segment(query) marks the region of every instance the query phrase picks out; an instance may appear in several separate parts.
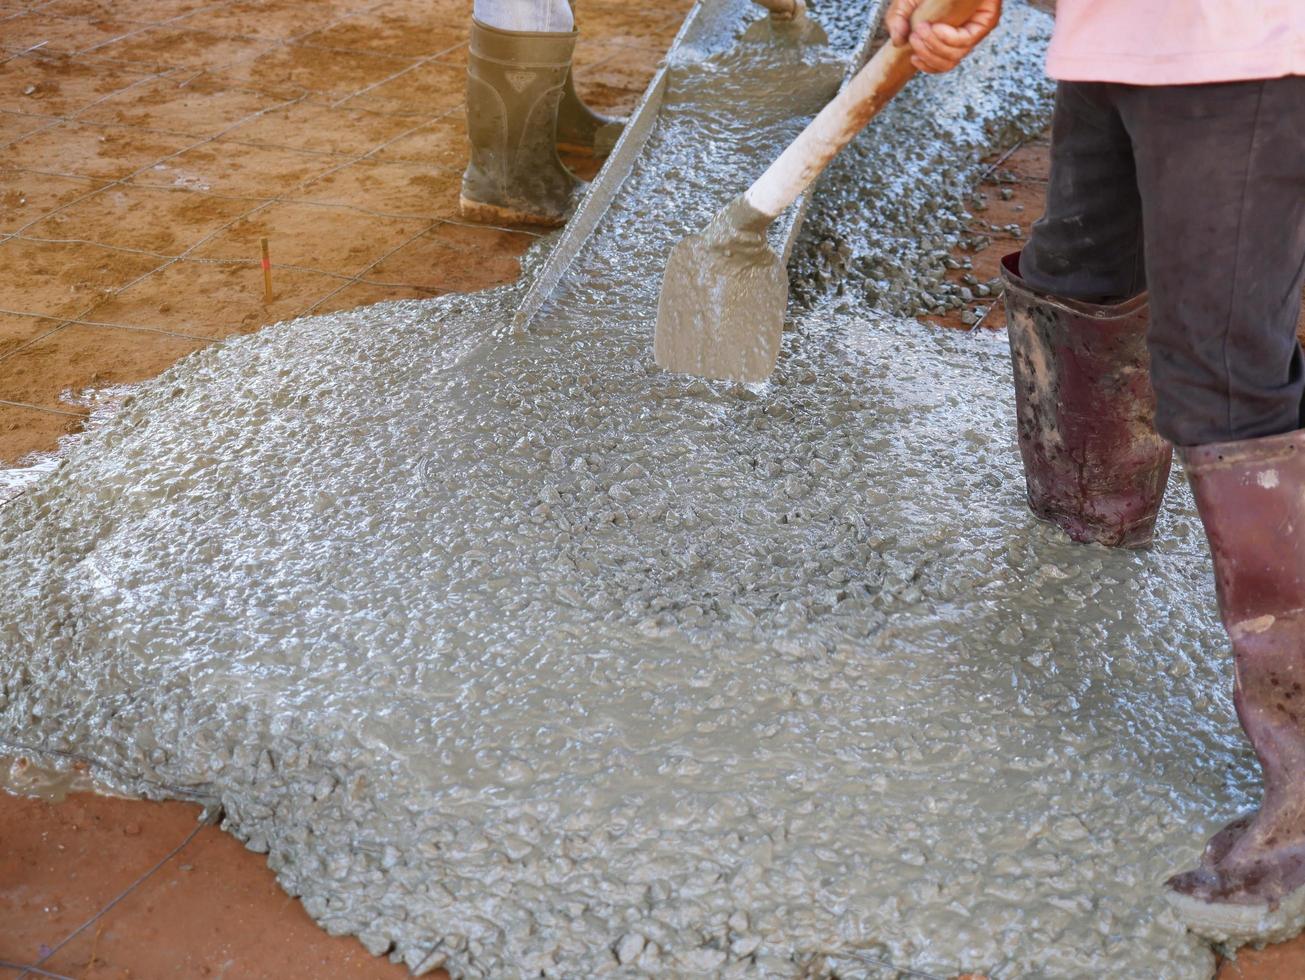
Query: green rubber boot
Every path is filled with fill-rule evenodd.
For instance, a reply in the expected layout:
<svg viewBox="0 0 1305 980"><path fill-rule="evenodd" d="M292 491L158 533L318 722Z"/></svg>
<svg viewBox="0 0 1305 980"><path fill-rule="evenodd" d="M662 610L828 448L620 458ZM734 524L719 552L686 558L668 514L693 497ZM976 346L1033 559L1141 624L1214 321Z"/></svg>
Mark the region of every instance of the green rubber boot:
<svg viewBox="0 0 1305 980"><path fill-rule="evenodd" d="M610 117L595 111L581 100L574 86L573 71L568 71L562 101L559 109L557 141L559 149L578 154L605 157L611 153L624 128L625 120ZM578 16L579 0L571 0L570 4L577 31L579 27Z"/></svg>
<svg viewBox="0 0 1305 980"><path fill-rule="evenodd" d="M470 160L463 177L459 211L465 219L487 223L528 224L556 227L564 224L586 186L567 169L556 153L559 105L565 90L576 39L576 32L518 32L504 31L473 21L468 65L467 130L471 149Z"/></svg>
<svg viewBox="0 0 1305 980"><path fill-rule="evenodd" d="M623 130L625 120L606 116L595 111L582 101L575 89L572 72L568 71L558 117L557 142L559 149L575 153L604 157L610 154Z"/></svg>

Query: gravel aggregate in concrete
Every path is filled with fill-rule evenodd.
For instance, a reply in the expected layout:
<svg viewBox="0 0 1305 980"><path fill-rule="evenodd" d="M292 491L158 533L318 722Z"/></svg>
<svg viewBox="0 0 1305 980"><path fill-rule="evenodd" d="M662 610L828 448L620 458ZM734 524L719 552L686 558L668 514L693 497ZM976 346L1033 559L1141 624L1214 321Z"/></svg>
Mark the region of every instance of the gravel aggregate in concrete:
<svg viewBox="0 0 1305 980"><path fill-rule="evenodd" d="M1049 103L1040 65L1049 19L1014 2L999 33L955 76L916 83L821 182L798 255L792 326L774 379L748 388L659 374L650 356L661 263L674 240L697 228L794 134L828 72L818 51L788 65L789 95L744 120L728 108L776 69L774 55L719 46L680 63L658 128L611 211L536 326L522 335L504 329L522 288L394 304L280 325L192 356L147 385L0 513L0 738L99 760L109 781L147 794L203 794L222 801L226 827L260 852L318 921L424 973L441 965L463 976L725 975L882 977L884 960L939 975L1204 977L1213 972L1210 952L1182 931L1158 893L1164 875L1190 862L1205 834L1255 791L1254 767L1232 721L1225 644L1211 607L1212 574L1189 494L1175 481L1151 552L1075 547L1025 509L1003 338L934 332L908 319L955 239L980 154L1016 128L1042 125ZM825 21L836 46L877 3L846 3Z"/></svg>

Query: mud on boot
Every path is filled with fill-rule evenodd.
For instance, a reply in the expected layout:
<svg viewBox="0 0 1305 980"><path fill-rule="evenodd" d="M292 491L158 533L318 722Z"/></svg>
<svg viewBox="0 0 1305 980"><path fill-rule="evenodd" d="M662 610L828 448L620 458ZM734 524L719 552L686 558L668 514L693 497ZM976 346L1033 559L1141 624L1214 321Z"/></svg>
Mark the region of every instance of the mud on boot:
<svg viewBox="0 0 1305 980"><path fill-rule="evenodd" d="M558 113L556 142L560 150L606 158L611 152L624 129L625 122L623 118L610 117L595 111L580 98L574 86L573 71L568 71Z"/></svg>
<svg viewBox="0 0 1305 980"><path fill-rule="evenodd" d="M1172 448L1154 429L1155 398L1149 375L1149 357L1146 345L1147 305L1145 294L1120 304L1099 305L1046 295L1032 290L1019 275L1019 252L1004 257L1002 266L1015 387L1019 445L1023 461L1029 507L1037 518L1056 524L1076 541L1131 548L1149 545L1171 466Z"/></svg>
<svg viewBox="0 0 1305 980"><path fill-rule="evenodd" d="M606 157L611 153L623 130L626 119L610 117L595 111L582 100L575 89L573 70L568 70L558 114L557 131L557 147L563 151L597 157ZM579 0L571 0L570 5L577 29L579 25Z"/></svg>
<svg viewBox="0 0 1305 980"><path fill-rule="evenodd" d="M564 224L586 186L567 169L557 155L556 142L559 106L569 74L576 38L576 32L517 32L500 30L473 21L468 67L467 130L471 147L470 160L463 176L460 209L464 218L476 221L556 227Z"/></svg>
<svg viewBox="0 0 1305 980"><path fill-rule="evenodd" d="M1305 548L1305 431L1191 448L1180 451L1211 546L1221 617L1233 644L1235 670L1234 705L1263 770L1263 802L1259 810L1234 821L1211 839L1197 868L1172 877L1167 884L1167 897L1193 931L1227 945L1287 939L1305 927Z"/></svg>

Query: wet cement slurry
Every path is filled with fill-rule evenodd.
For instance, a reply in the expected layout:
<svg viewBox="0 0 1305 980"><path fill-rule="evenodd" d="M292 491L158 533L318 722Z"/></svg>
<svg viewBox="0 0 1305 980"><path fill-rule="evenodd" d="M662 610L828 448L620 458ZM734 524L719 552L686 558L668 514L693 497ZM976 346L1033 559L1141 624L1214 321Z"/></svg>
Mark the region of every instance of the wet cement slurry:
<svg viewBox="0 0 1305 980"><path fill-rule="evenodd" d="M813 204L813 219L852 230L857 275L817 274L770 384L747 389L658 374L649 355L658 269L670 244L705 220L801 120L729 117L730 88L774 71L746 51L705 51L681 68L651 147L555 302L527 336L503 336L516 291L379 307L267 331L196 355L148 386L39 485L0 511L0 630L5 733L108 761L138 789L165 795L179 786L221 797L231 830L259 851L319 922L422 970L442 965L466 974L635 972L877 975L882 959L939 974L1205 976L1213 958L1166 913L1156 887L1219 819L1210 802L1249 803L1255 776L1224 695L1223 641L1206 602L1211 580L1191 501L1176 483L1151 553L1076 549L1026 515L1009 419L1007 361L1001 337L946 335L875 313L836 280L877 288L888 305L910 277L908 241L946 242L981 150L1014 115L1040 127L1047 107L1038 54L1048 23L1013 4L1001 33L957 76L914 87L832 171Z"/></svg>

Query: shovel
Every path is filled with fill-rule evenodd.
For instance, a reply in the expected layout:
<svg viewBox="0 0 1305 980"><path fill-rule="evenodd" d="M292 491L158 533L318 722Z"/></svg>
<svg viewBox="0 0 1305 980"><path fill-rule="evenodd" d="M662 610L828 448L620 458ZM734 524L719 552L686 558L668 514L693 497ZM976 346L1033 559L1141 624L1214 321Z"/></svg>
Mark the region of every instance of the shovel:
<svg viewBox="0 0 1305 980"><path fill-rule="evenodd" d="M786 267L768 244L767 231L772 222L813 183L839 151L899 92L915 73L910 46L896 47L889 41L846 85L753 185L723 208L701 233L688 236L672 249L664 276L654 340L655 362L665 370L708 378L755 382L767 379L777 362L788 295ZM911 20L963 25L971 19L981 0L926 0L915 11Z"/></svg>

